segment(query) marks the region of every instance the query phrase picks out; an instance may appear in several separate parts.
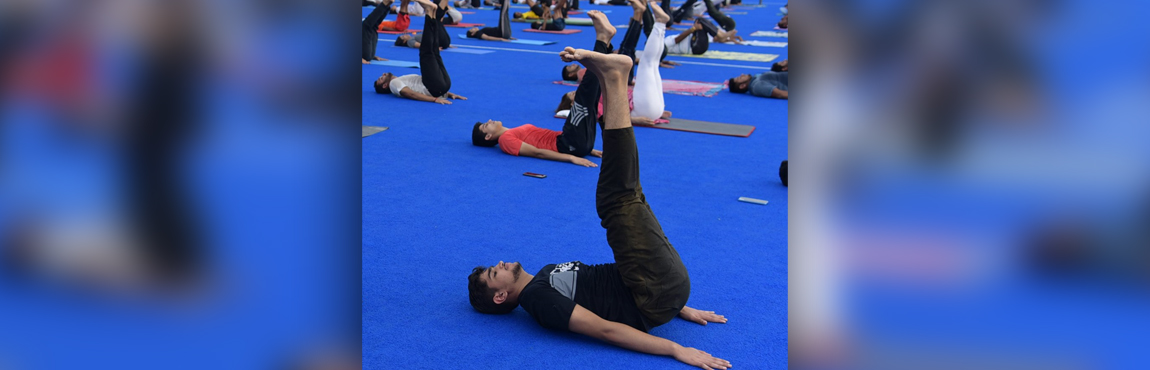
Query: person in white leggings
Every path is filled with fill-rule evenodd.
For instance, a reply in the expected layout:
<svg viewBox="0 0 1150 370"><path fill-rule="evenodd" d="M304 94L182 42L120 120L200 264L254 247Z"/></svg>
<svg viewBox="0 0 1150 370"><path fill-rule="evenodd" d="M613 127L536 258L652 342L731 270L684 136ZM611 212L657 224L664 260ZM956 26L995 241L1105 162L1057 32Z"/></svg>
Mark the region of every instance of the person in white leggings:
<svg viewBox="0 0 1150 370"><path fill-rule="evenodd" d="M647 38L644 50L639 52L639 64L635 74L635 84L633 94L633 101L634 105L631 115L655 120L663 117L665 106L661 76L659 70L660 58L664 50L664 38L666 23L670 18L657 3L653 1L648 4L648 11L652 11L655 19L651 34Z"/></svg>

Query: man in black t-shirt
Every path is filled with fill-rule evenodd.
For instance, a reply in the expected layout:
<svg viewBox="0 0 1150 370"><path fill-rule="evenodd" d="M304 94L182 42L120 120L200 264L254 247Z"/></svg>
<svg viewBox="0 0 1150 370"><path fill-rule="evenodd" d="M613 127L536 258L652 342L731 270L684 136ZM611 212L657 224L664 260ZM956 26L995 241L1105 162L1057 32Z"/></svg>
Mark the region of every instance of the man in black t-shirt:
<svg viewBox="0 0 1150 370"><path fill-rule="evenodd" d="M706 369L726 369L731 366L729 362L693 348L684 347L674 342L647 334L648 329L664 324L676 316L705 325L709 322L725 323L727 318L710 311L703 311L685 306L691 290L686 267L667 239L645 200L639 180L638 157L627 100L627 79L633 61L625 55L601 53L568 47L559 56L566 62L578 61L600 80L603 100L603 158L596 196L596 207L615 258L614 264L587 265L577 261L545 266L535 276L524 272L520 263L502 263L486 268L477 266L469 277L469 300L476 310L485 313L506 313L521 305L541 326L551 329L580 333L629 349L646 353L671 356L684 363Z"/></svg>

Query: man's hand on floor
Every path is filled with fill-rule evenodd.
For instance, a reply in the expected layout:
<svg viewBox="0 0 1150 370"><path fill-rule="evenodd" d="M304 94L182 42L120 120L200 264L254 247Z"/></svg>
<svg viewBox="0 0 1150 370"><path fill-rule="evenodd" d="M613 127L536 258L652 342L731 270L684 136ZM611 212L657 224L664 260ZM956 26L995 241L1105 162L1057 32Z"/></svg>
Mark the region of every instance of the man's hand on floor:
<svg viewBox="0 0 1150 370"><path fill-rule="evenodd" d="M690 307L685 306L680 312L679 316L684 319L690 321L703 325L707 325L708 322L721 323L727 323L727 319L722 315L715 314L714 311L704 311L695 309Z"/></svg>

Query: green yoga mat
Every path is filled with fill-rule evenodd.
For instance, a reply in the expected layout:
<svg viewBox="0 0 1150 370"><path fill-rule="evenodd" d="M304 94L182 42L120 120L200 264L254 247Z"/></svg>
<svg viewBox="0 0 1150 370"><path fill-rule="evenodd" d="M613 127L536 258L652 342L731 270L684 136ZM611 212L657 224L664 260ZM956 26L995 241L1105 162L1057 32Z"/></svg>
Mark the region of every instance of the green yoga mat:
<svg viewBox="0 0 1150 370"><path fill-rule="evenodd" d="M367 137L386 130L388 129L388 127L372 126L367 126L361 125L362 131L362 137Z"/></svg>
<svg viewBox="0 0 1150 370"><path fill-rule="evenodd" d="M773 54L764 54L754 53L736 52L716 51L710 50L701 55L685 54L669 54L669 56L686 57L712 59L718 59L742 61L767 62L771 62L778 58L779 55Z"/></svg>

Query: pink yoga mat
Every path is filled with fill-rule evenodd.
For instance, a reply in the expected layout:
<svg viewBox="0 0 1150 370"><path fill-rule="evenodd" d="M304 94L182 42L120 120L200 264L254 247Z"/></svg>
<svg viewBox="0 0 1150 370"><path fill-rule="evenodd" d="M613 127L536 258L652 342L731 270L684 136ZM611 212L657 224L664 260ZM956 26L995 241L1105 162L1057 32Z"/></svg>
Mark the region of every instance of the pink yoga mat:
<svg viewBox="0 0 1150 370"><path fill-rule="evenodd" d="M726 88L727 81L719 83L662 79L664 93L693 96L713 97ZM578 83L573 81L555 81L552 83L568 86L578 86Z"/></svg>
<svg viewBox="0 0 1150 370"><path fill-rule="evenodd" d="M414 33L421 32L421 30L417 29L407 29L409 30L401 31L376 31L380 34L391 34L396 35L410 33Z"/></svg>
<svg viewBox="0 0 1150 370"><path fill-rule="evenodd" d="M459 23L457 24L444 24L445 27L470 28L473 27L481 27L485 24L481 23Z"/></svg>
<svg viewBox="0 0 1150 370"><path fill-rule="evenodd" d="M567 29L560 31L541 30L535 29L523 29L524 32L547 33L552 34L572 34L581 32L581 30L575 29Z"/></svg>

